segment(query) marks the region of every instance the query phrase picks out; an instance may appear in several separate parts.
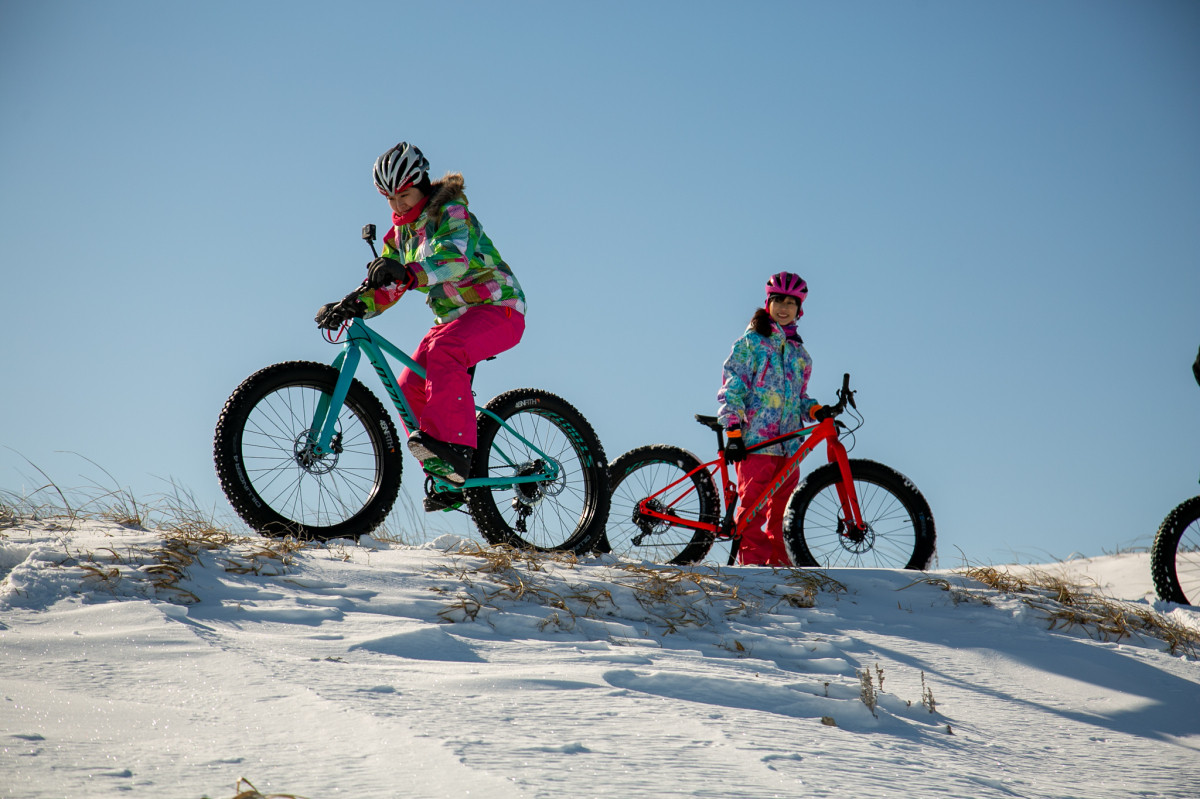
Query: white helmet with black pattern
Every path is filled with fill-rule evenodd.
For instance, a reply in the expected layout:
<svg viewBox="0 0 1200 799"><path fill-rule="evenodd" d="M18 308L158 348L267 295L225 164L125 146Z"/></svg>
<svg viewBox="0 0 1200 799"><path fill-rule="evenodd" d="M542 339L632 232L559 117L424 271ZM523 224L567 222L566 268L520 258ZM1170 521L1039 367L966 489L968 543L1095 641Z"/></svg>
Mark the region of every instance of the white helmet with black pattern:
<svg viewBox="0 0 1200 799"><path fill-rule="evenodd" d="M393 197L411 186L419 184L428 177L429 162L417 147L406 142L400 142L382 155L376 160L373 171L374 182L380 193L389 198Z"/></svg>

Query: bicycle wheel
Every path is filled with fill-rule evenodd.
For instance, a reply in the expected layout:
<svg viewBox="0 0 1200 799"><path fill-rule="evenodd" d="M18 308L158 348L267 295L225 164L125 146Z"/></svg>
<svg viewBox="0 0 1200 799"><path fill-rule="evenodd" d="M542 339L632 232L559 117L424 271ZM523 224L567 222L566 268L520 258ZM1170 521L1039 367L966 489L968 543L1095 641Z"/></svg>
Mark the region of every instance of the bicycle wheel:
<svg viewBox="0 0 1200 799"><path fill-rule="evenodd" d="M338 417L333 453L317 458L305 449L317 403L332 393L339 372L328 365L298 361L271 365L250 376L231 394L220 415L214 441L214 460L218 477L229 502L244 522L263 535L322 540L368 534L382 523L396 501L401 479L401 459L395 427L378 399L361 383L354 379Z"/></svg>
<svg viewBox="0 0 1200 799"><path fill-rule="evenodd" d="M909 479L887 466L870 460L850 459L849 464L866 531L851 535L846 527L837 490L842 477L836 463L829 463L813 471L800 485L790 499L784 520L784 535L793 563L799 566L837 567L868 567L925 569L933 556L936 535L933 518L927 502Z"/></svg>
<svg viewBox="0 0 1200 799"><path fill-rule="evenodd" d="M603 532L609 506L608 478L603 448L589 423L574 407L558 396L536 389L516 389L492 398L478 418L478 443L471 478L502 478L535 474L546 467L543 454L554 460L560 470L555 480L496 487L466 487L464 491L470 514L487 542L543 550L562 550L580 553L592 550Z"/></svg>
<svg viewBox="0 0 1200 799"><path fill-rule="evenodd" d="M695 455L678 447L666 445L651 445L634 449L620 456L608 467L612 490L612 503L604 537L597 548L601 551L662 563L684 565L698 562L708 553L714 542L714 534L642 515L637 509L641 501L680 481L678 486L651 501L655 510L668 512L682 521L716 524L721 506L711 473L703 468Z"/></svg>
<svg viewBox="0 0 1200 799"><path fill-rule="evenodd" d="M1151 568L1156 592L1160 599L1181 604L1196 605L1200 600L1200 495L1186 500L1171 511L1159 527L1151 551Z"/></svg>

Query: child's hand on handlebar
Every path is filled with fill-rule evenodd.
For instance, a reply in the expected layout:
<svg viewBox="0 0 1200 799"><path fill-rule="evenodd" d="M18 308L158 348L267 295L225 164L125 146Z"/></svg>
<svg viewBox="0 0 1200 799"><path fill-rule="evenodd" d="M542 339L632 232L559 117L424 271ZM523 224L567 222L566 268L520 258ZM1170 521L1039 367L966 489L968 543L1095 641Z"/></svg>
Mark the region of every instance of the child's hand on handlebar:
<svg viewBox="0 0 1200 799"><path fill-rule="evenodd" d="M373 288L379 288L394 283L399 283L407 288L415 283L415 277L411 269L408 265L387 257L380 257L368 264L368 270L367 285Z"/></svg>
<svg viewBox="0 0 1200 799"><path fill-rule="evenodd" d="M356 290L341 300L323 305L314 318L319 328L331 330L335 330L351 318L361 318L366 312L366 307L359 298L359 290Z"/></svg>

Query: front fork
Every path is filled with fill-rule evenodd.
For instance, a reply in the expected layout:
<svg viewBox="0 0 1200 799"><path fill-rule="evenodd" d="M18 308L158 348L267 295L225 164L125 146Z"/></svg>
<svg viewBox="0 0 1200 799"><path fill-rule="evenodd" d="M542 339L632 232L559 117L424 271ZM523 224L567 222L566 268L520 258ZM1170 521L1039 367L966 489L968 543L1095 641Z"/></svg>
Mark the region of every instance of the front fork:
<svg viewBox="0 0 1200 799"><path fill-rule="evenodd" d="M837 465L841 478L836 487L842 511L840 519L842 529L838 533L857 539L861 538L866 531L851 472L847 452L838 435L838 430L834 419L825 419L815 427L807 442L796 455L801 461L813 447L818 446L822 438L826 441L828 461ZM734 519L738 497L728 478L728 464L722 459L720 465L722 485L726 487L725 502L726 512L719 529L721 534L736 537Z"/></svg>
<svg viewBox="0 0 1200 799"><path fill-rule="evenodd" d="M315 409L309 431L309 442L312 446L312 454L318 457L334 452L332 443L337 432L337 424L339 416L361 357L361 349L356 346L347 346L333 361L332 366L340 372L332 395L322 395ZM336 409L332 414L330 409Z"/></svg>
<svg viewBox="0 0 1200 799"><path fill-rule="evenodd" d="M840 524L845 529L839 529L839 534L857 541L866 533L867 528L863 519L846 450L835 432L827 439L828 462L836 463L842 479L835 485L842 509ZM834 424L831 419L821 423Z"/></svg>

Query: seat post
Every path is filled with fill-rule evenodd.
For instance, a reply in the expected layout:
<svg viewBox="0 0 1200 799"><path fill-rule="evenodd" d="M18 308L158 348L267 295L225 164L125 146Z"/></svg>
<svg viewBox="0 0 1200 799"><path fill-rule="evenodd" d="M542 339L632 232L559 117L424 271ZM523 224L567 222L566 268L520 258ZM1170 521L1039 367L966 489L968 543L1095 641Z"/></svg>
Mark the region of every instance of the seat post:
<svg viewBox="0 0 1200 799"><path fill-rule="evenodd" d="M696 421L712 430L717 434L718 446L719 450L723 451L725 446L724 437L724 430L717 417L699 414L694 415Z"/></svg>

